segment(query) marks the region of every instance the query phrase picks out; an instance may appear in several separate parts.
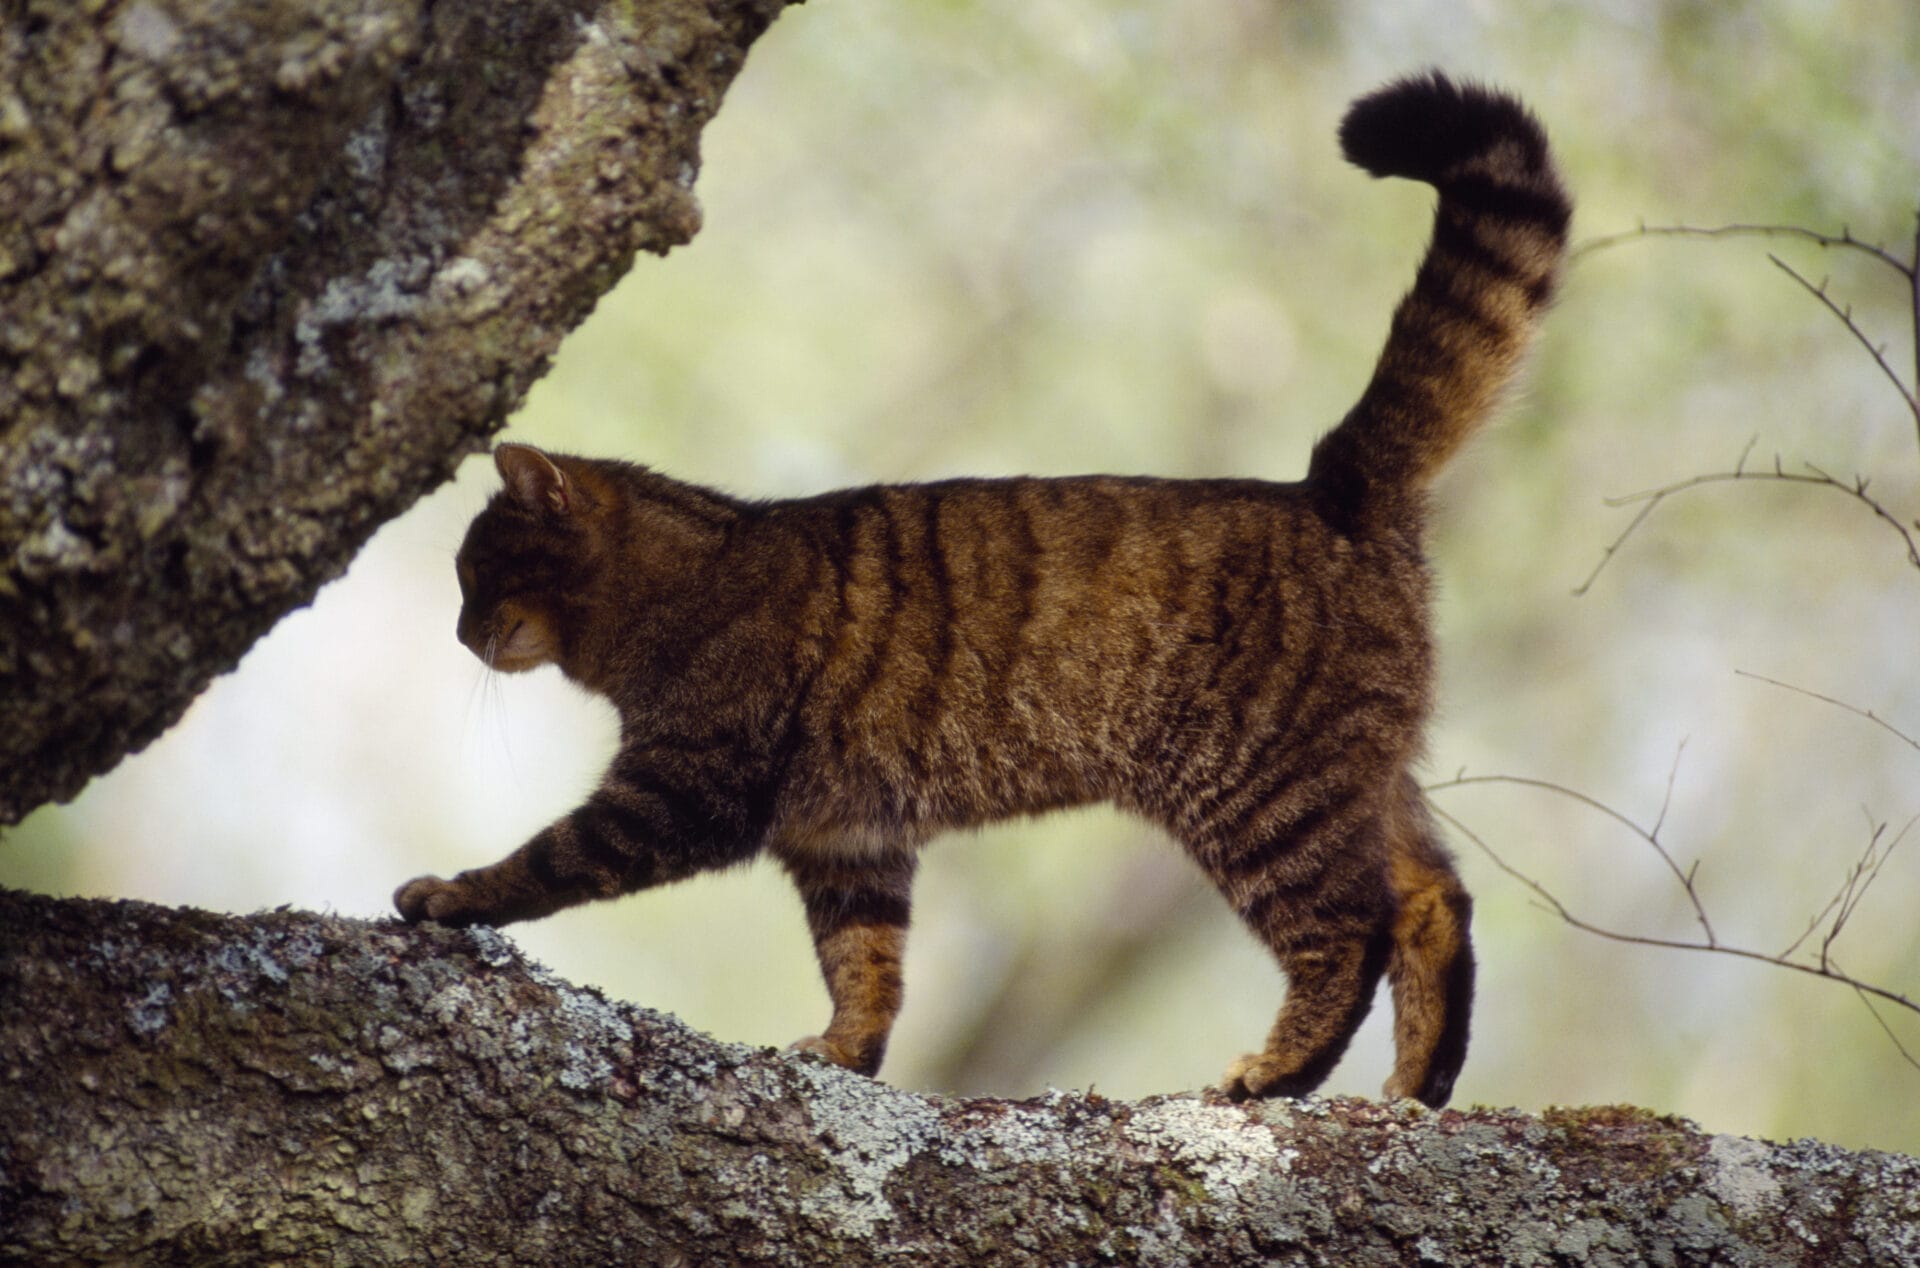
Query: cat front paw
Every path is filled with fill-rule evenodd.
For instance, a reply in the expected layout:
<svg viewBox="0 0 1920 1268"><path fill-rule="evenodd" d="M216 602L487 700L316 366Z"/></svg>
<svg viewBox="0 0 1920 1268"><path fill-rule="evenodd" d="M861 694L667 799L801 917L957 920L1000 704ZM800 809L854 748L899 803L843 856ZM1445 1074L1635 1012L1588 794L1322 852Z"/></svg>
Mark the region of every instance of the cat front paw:
<svg viewBox="0 0 1920 1268"><path fill-rule="evenodd" d="M458 879L450 881L434 876L422 876L405 883L393 894L394 905L400 916L409 924L416 924L424 920L455 926L462 926L478 922L485 915L470 887Z"/></svg>

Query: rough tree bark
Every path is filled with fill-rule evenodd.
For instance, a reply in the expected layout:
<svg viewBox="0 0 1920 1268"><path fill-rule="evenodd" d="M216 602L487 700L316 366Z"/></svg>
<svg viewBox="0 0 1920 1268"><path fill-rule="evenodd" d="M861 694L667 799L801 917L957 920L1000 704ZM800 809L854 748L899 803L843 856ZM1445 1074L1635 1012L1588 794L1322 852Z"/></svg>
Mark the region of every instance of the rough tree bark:
<svg viewBox="0 0 1920 1268"><path fill-rule="evenodd" d="M4 1261L698 1264L1271 1264L1920 1265L1920 1160L1801 1142L1784 1146L1716 1135L1635 1110L1429 1112L1409 1102L1314 1101L1235 1106L1185 1094L1128 1103L1064 1092L1022 1103L909 1095L805 1057L714 1042L668 1017L570 986L526 961L502 935L280 912L241 918L128 903L64 902L0 894L0 1257Z"/></svg>
<svg viewBox="0 0 1920 1268"><path fill-rule="evenodd" d="M0 11L0 825L80 786L162 732L275 621L341 572L373 529L442 481L506 419L557 345L642 249L661 252L694 234L698 136L754 40L785 0L517 0L510 4L436 4L429 0L10 0Z"/></svg>

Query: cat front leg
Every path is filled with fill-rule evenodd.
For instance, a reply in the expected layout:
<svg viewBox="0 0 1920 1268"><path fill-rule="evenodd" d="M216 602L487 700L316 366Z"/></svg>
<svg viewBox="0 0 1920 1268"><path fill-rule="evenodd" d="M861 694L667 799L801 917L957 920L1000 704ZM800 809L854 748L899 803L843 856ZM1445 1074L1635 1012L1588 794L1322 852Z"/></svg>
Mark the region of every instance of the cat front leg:
<svg viewBox="0 0 1920 1268"><path fill-rule="evenodd" d="M502 924L541 917L573 905L664 884L742 860L758 849L741 796L708 785L692 789L664 783L640 754L624 754L589 801L494 865L464 871L450 879L424 875L401 886L394 895L395 908L409 924L427 920L449 925Z"/></svg>
<svg viewBox="0 0 1920 1268"><path fill-rule="evenodd" d="M410 924L425 920L456 926L479 924L499 925L536 918L596 897L606 897L621 892L610 869L589 867L577 846L578 834L570 816L540 833L508 857L493 865L464 871L449 879L433 876L421 876L401 885L392 899L401 917Z"/></svg>
<svg viewBox="0 0 1920 1268"><path fill-rule="evenodd" d="M842 1067L870 1076L876 1074L884 1057L890 1033L903 999L901 963L910 913L910 891L916 860L909 851L875 860L844 861L789 854L781 859L801 894L820 965L832 1001L833 1015L825 1032L796 1041L792 1048L817 1054Z"/></svg>

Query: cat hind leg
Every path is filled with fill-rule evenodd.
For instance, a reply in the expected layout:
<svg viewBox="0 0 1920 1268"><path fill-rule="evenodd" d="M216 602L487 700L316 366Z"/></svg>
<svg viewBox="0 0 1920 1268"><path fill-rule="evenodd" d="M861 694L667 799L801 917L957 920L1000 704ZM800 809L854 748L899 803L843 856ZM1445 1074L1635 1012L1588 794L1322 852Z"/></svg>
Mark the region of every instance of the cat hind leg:
<svg viewBox="0 0 1920 1268"><path fill-rule="evenodd" d="M1220 1089L1231 1098L1305 1095L1319 1086L1337 1063L1368 1012L1391 953L1392 896L1386 885L1382 827L1371 810L1336 803L1315 813L1294 815L1275 832L1191 843L1188 847L1249 929L1271 950L1287 978L1284 1002L1261 1051L1240 1057L1227 1071Z"/></svg>
<svg viewBox="0 0 1920 1268"><path fill-rule="evenodd" d="M1319 1086L1334 1068L1368 1012L1388 955L1386 940L1376 935L1338 938L1314 938L1275 950L1288 979L1285 1001L1262 1051L1243 1055L1229 1067L1220 1088L1230 1099L1306 1095Z"/></svg>
<svg viewBox="0 0 1920 1268"><path fill-rule="evenodd" d="M1437 833L1417 785L1407 777L1389 824L1389 876L1396 900L1392 952L1386 968L1394 1005L1396 1065L1382 1092L1389 1098L1410 1097L1436 1108L1446 1103L1466 1055L1476 968L1469 933L1472 904Z"/></svg>

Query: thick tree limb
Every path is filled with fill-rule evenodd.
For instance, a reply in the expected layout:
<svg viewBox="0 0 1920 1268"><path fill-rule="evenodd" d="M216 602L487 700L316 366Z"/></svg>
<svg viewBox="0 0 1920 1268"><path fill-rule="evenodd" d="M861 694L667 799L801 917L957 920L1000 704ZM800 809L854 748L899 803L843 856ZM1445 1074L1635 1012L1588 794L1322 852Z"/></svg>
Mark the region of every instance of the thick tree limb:
<svg viewBox="0 0 1920 1268"><path fill-rule="evenodd" d="M698 137L751 45L785 0L533 0L464 6L420 0L29 0L0 10L0 825L79 787L152 739L274 622L340 573L373 529L448 476L513 410L558 344L642 249L661 253L697 230Z"/></svg>
<svg viewBox="0 0 1920 1268"><path fill-rule="evenodd" d="M670 1018L574 988L526 962L502 936L282 912L239 918L137 904L50 900L0 893L0 1261L725 1263L844 1264L1280 1263L1920 1264L1920 1160L1799 1142L1785 1147L1716 1135L1636 1110L1440 1112L1353 1100L1231 1106L1183 1095L1126 1103L1064 1092L1020 1103L913 1096L804 1058L713 1042Z"/></svg>

